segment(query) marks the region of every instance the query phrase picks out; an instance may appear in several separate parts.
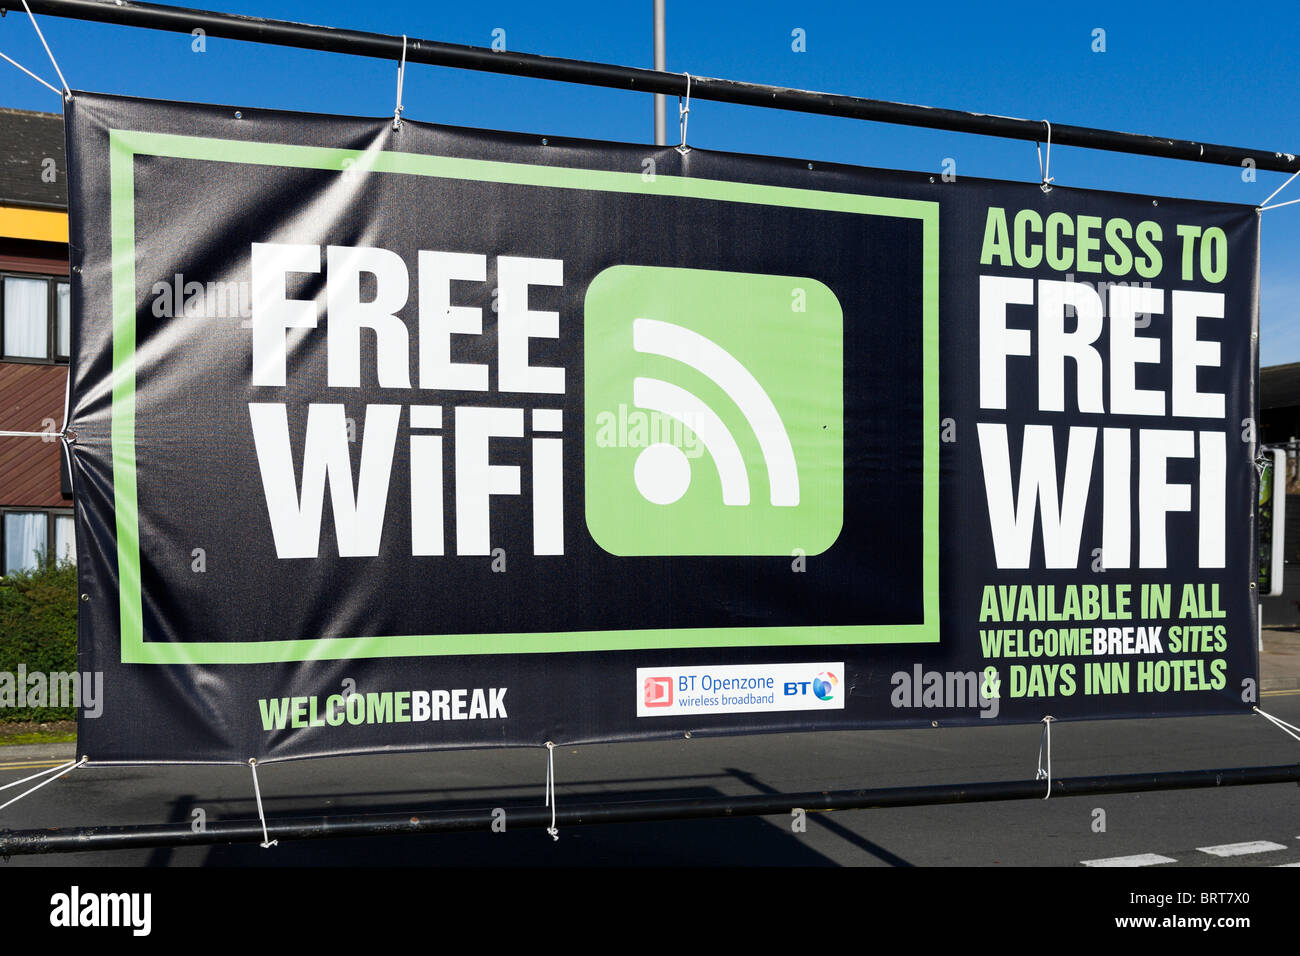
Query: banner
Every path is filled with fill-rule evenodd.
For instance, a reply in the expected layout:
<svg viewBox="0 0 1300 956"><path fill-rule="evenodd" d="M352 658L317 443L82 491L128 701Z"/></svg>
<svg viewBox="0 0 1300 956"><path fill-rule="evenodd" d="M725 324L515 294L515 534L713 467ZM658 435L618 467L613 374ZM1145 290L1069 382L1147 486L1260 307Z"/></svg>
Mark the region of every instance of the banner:
<svg viewBox="0 0 1300 956"><path fill-rule="evenodd" d="M1246 712L1257 678L1254 434L1259 221L1253 208L753 157L352 119L77 94L68 109L74 314L70 423L78 520L81 668L105 674L103 716L80 721L81 750L94 761L247 761L384 750L581 743L704 734Z"/></svg>

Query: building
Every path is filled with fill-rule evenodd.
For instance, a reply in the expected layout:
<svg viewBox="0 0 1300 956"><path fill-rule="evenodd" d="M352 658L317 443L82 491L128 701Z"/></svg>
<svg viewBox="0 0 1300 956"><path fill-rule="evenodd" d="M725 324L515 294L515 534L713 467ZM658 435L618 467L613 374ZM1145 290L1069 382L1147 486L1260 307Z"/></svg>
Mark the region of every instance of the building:
<svg viewBox="0 0 1300 956"><path fill-rule="evenodd" d="M1261 611L1265 626L1294 626L1300 623L1300 362L1261 368L1259 380L1259 437L1262 445L1284 449L1287 454L1287 475L1279 483L1286 495L1285 525L1283 540L1283 592L1281 597L1261 597Z"/></svg>
<svg viewBox="0 0 1300 956"><path fill-rule="evenodd" d="M56 437L63 424L71 336L68 255L67 188L63 123L61 115L0 109L0 431L52 432L51 439L0 436L0 573L9 574L51 556L74 558L72 500L61 467L61 444Z"/></svg>

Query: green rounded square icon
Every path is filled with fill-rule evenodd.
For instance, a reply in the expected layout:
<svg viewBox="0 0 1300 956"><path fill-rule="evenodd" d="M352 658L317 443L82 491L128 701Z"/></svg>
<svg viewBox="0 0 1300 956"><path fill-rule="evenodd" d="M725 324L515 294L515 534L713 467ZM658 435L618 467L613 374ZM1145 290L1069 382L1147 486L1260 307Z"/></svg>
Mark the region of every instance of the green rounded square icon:
<svg viewBox="0 0 1300 956"><path fill-rule="evenodd" d="M843 526L843 319L839 300L825 284L810 278L673 268L620 265L603 270L592 282L585 298L585 485L587 526L594 540L608 553L622 556L819 554L833 545Z"/></svg>

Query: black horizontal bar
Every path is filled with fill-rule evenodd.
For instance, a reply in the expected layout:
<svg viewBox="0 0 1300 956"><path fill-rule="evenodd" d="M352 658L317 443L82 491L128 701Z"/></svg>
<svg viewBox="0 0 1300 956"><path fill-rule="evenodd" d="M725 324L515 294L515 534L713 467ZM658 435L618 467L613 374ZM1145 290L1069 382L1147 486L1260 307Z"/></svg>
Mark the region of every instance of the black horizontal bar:
<svg viewBox="0 0 1300 956"><path fill-rule="evenodd" d="M30 7L37 14L186 33L200 27L210 36L398 61L403 52L403 37L123 0L29 0ZM708 100L1031 141L1044 141L1047 128L1045 122L691 75L689 96ZM688 82L685 75L645 69L406 38L406 59L412 62L660 94L685 96ZM1300 171L1300 158L1291 153L1220 145L1055 123L1051 125L1051 141L1057 144L1240 167L1250 159L1261 170L1288 172Z"/></svg>
<svg viewBox="0 0 1300 956"><path fill-rule="evenodd" d="M1048 781L1034 780L849 790L559 806L554 817L558 827L780 814L788 815L795 807L808 811L847 810L1034 799L1041 799L1048 793ZM14 855L100 851L172 846L177 847L263 841L262 824L255 821L214 821L196 833L189 823L10 830L0 830L0 858ZM432 813L418 811L268 819L270 838L277 840L405 835L492 829L493 809ZM1300 764L1065 778L1051 780L1051 795L1057 797L1300 782ZM507 808L507 830L550 827L551 809L543 807Z"/></svg>

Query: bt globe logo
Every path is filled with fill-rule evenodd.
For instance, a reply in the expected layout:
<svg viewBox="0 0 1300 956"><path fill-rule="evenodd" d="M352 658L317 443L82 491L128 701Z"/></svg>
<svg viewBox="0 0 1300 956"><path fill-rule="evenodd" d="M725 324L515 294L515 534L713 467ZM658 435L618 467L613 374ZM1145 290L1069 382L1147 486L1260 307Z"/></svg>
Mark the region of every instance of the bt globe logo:
<svg viewBox="0 0 1300 956"><path fill-rule="evenodd" d="M812 683L813 694L820 700L827 701L833 699L835 690L838 686L839 681L835 674L829 671L823 671L817 675Z"/></svg>

